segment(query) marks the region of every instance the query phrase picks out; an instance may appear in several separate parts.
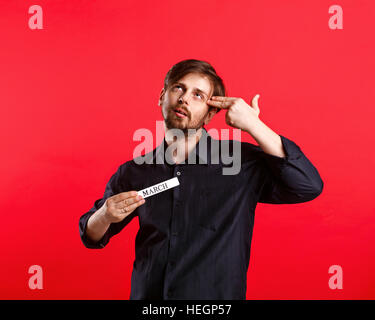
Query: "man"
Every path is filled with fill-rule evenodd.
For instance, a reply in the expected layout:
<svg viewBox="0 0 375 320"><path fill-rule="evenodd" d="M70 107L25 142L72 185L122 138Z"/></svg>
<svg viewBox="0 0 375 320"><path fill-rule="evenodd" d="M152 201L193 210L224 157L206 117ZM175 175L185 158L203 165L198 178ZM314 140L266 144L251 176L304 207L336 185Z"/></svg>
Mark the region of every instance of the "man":
<svg viewBox="0 0 375 320"><path fill-rule="evenodd" d="M305 202L314 199L322 192L323 184L318 172L294 142L274 132L259 119L258 94L254 97L250 106L241 98L226 97L224 84L211 65L206 62L192 59L182 61L173 66L167 74L160 95L159 102L164 120L165 136L163 143L149 154L153 162L140 164L134 159L121 165L108 182L103 198L97 200L92 209L81 217L79 225L81 238L87 248L102 248L135 217L139 217L139 229L135 241L136 256L133 267L130 299L246 299L246 286L255 209L257 202L280 204ZM208 151L215 143L204 128L219 109L226 109L226 121L228 125L240 129L254 137L260 146L239 142L241 155L239 172L232 175L223 175L223 168L229 166L221 159L214 164L212 151L202 152L201 143L205 139ZM138 195L137 191L164 181L177 176L180 185L145 199ZM235 155L234 141L227 140L224 148L220 143L219 152L221 156ZM163 152L173 144L177 145L178 152ZM173 133L177 128L184 133L182 139ZM197 160L195 164L186 163L188 158ZM171 163L164 161L167 156L172 159Z"/></svg>

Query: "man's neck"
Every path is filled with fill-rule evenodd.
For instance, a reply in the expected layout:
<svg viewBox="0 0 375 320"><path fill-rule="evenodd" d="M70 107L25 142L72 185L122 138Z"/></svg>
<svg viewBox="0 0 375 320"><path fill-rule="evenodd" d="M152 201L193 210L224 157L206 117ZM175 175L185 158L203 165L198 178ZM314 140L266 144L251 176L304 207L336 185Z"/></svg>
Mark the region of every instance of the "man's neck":
<svg viewBox="0 0 375 320"><path fill-rule="evenodd" d="M191 132L186 133L182 136L177 136L174 130L166 128L164 123L165 135L165 140L169 148L172 144L172 158L176 164L180 163L186 160L189 154L195 147L202 135L202 128L195 130L191 130Z"/></svg>

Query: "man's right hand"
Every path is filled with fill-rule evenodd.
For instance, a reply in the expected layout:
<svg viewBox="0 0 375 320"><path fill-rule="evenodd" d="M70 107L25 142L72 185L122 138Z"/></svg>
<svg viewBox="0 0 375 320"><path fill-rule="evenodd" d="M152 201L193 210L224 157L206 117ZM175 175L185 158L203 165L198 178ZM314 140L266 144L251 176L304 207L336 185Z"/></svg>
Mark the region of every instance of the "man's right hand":
<svg viewBox="0 0 375 320"><path fill-rule="evenodd" d="M104 219L109 223L114 223L122 221L126 217L130 214L138 207L145 203L143 197L138 195L137 191L130 191L128 192L124 192L120 193L108 198L101 209L103 214Z"/></svg>

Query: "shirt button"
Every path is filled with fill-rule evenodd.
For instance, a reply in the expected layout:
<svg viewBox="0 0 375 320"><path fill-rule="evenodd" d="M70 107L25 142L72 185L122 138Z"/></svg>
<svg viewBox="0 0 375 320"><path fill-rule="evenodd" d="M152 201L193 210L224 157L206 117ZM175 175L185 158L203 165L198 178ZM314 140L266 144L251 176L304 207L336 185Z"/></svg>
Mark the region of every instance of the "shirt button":
<svg viewBox="0 0 375 320"><path fill-rule="evenodd" d="M169 263L171 267L174 267L175 266L175 262L174 261L170 261Z"/></svg>
<svg viewBox="0 0 375 320"><path fill-rule="evenodd" d="M179 171L178 170L176 174L179 176L181 175L181 172Z"/></svg>
<svg viewBox="0 0 375 320"><path fill-rule="evenodd" d="M167 295L169 298L172 297L173 292L170 288L167 293Z"/></svg>
<svg viewBox="0 0 375 320"><path fill-rule="evenodd" d="M172 232L173 237L174 236L178 236L178 232Z"/></svg>

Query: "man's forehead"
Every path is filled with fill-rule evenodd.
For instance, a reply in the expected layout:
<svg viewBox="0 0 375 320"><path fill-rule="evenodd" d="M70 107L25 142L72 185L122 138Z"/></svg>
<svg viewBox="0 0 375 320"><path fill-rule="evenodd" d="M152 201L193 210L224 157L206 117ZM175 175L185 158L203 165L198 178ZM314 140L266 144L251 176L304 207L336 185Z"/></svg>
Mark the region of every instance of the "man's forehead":
<svg viewBox="0 0 375 320"><path fill-rule="evenodd" d="M176 83L182 84L186 86L190 86L194 88L192 89L197 89L207 94L208 95L210 95L213 90L213 85L211 80L205 75L203 75L195 73L190 73L177 80L174 84L178 84Z"/></svg>

